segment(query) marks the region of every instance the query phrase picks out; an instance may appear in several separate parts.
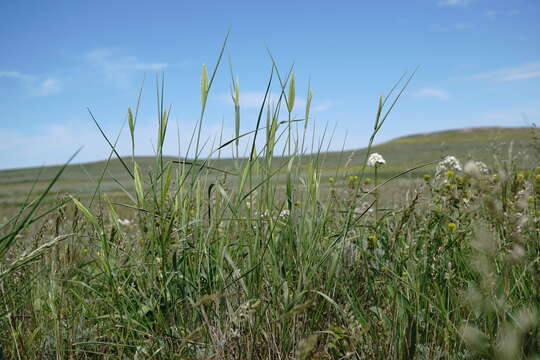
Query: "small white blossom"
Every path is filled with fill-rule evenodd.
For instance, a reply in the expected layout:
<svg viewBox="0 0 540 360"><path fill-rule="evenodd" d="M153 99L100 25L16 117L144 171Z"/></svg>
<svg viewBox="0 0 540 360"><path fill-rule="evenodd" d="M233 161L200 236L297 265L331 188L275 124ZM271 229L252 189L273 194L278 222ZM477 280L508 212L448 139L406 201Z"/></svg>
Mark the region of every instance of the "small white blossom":
<svg viewBox="0 0 540 360"><path fill-rule="evenodd" d="M290 216L290 210L286 209L284 209L280 212L279 216L283 218L286 217Z"/></svg>
<svg viewBox="0 0 540 360"><path fill-rule="evenodd" d="M468 174L473 175L478 177L489 173L489 170L486 164L480 161L473 161L471 160L466 163L464 167L464 172Z"/></svg>
<svg viewBox="0 0 540 360"><path fill-rule="evenodd" d="M118 222L120 225L127 226L131 225L131 221L128 219L119 219Z"/></svg>
<svg viewBox="0 0 540 360"><path fill-rule="evenodd" d="M446 156L443 160L438 163L436 170L436 174L438 175L448 170L461 172L462 170L461 164L457 158L453 156Z"/></svg>
<svg viewBox="0 0 540 360"><path fill-rule="evenodd" d="M376 153L373 153L369 155L367 163L368 166L373 167L384 164L386 164L386 162L382 156L380 154Z"/></svg>

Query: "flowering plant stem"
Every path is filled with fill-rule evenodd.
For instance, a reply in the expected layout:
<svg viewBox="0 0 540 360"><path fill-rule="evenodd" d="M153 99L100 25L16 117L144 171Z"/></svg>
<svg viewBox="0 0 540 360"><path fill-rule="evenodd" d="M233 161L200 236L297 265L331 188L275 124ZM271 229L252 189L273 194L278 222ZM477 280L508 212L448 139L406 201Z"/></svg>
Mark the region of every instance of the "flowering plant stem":
<svg viewBox="0 0 540 360"><path fill-rule="evenodd" d="M378 185L378 166L379 165L375 164L374 169L374 182L375 188L376 190L374 192L375 202L374 207L375 205L375 220L377 223L378 219L379 206L378 195L378 189L377 189Z"/></svg>

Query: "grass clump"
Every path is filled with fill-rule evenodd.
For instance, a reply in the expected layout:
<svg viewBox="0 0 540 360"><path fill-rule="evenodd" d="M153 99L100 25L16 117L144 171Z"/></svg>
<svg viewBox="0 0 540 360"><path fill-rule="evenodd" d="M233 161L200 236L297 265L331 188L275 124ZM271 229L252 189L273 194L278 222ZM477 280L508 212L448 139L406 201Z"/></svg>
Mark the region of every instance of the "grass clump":
<svg viewBox="0 0 540 360"><path fill-rule="evenodd" d="M302 120L293 118L291 111L295 95L294 75L281 76L275 63L253 132L239 134L241 94L233 75L232 92L235 108L235 137L211 150L214 154L230 145L235 147L234 169L216 168L210 157L202 157L201 129L207 100L216 71L209 77L204 65L201 80L201 119L193 135L194 159L167 159L162 152L170 111L163 106L163 93L158 91L158 148L153 167L143 170L135 158L134 132L137 111L128 111L133 154L132 161L122 161L132 185L120 187L124 195L116 198L101 192L98 182L94 200L86 201L73 196L44 213L37 213L39 202L31 202L2 228L0 282L0 358L44 358L73 359L104 358L166 359L181 358L247 359L370 358L435 359L452 358L534 358L540 356L539 300L540 296L540 168L518 168L510 156L499 160L499 165L485 170L475 163L452 170L431 172L400 205L381 207L377 199L399 176L370 181L365 168L374 138L405 87L392 98L393 91L379 102L374 131L360 171L338 172L324 180L322 144L309 156L305 156L311 94ZM248 157L238 157L238 141L251 137ZM274 103L268 100L272 80L279 79L280 96ZM283 159L276 165L281 143ZM280 120L283 106L286 120ZM329 191L321 191L326 181ZM265 138L262 146L255 139Z"/></svg>

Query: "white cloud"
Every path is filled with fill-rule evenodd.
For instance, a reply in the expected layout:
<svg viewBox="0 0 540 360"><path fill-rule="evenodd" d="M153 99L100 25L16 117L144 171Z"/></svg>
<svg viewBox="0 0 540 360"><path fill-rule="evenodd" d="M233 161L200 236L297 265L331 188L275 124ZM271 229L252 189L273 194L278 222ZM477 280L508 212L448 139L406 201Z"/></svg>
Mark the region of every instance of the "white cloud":
<svg viewBox="0 0 540 360"><path fill-rule="evenodd" d="M465 30L473 28L473 25L469 24L465 24L459 23L458 24L454 24L454 28L457 30Z"/></svg>
<svg viewBox="0 0 540 360"><path fill-rule="evenodd" d="M491 18L495 18L499 16L516 16L520 14L521 13L520 10L516 9L511 9L507 10L490 10L486 11L485 15Z"/></svg>
<svg viewBox="0 0 540 360"><path fill-rule="evenodd" d="M0 71L0 78L11 78L23 80L30 80L32 77L29 75L23 74L17 71Z"/></svg>
<svg viewBox="0 0 540 360"><path fill-rule="evenodd" d="M96 127L91 121L73 121L69 122L45 124L36 128L26 129L0 128L0 168L10 168L60 164L64 162L79 148L84 147L75 159L74 163L86 162L106 159L111 151L109 146ZM154 120L141 120L136 127L136 155L153 155L155 151L155 146L157 127ZM203 150L203 156L208 154L212 144L216 145L222 128L217 125L208 124L203 126L203 134L201 138L201 144L207 144ZM164 147L164 153L168 155L178 155L179 150L176 123L171 119ZM180 149L184 155L196 122L185 121L180 124ZM131 155L131 145L129 132L125 127L117 146L117 151L123 156ZM105 132L111 141L115 141L121 124L117 123L113 125L102 124ZM226 140L230 139L233 133L232 129L224 128L223 135Z"/></svg>
<svg viewBox="0 0 540 360"><path fill-rule="evenodd" d="M462 23L456 23L458 24L454 24L447 26L441 26L439 25L434 28L435 31L445 32L456 31L462 31L472 29L474 26L472 24Z"/></svg>
<svg viewBox="0 0 540 360"><path fill-rule="evenodd" d="M50 77L39 83L37 87L35 89L35 94L39 96L44 96L56 93L60 91L61 87L61 83L58 79Z"/></svg>
<svg viewBox="0 0 540 360"><path fill-rule="evenodd" d="M471 79L484 80L499 82L509 82L518 80L522 80L540 77L540 62L535 62L521 65L509 68L505 68L493 71L481 73L474 75L470 77Z"/></svg>
<svg viewBox="0 0 540 360"><path fill-rule="evenodd" d="M468 5L474 1L475 0L439 0L438 3L441 6L464 6Z"/></svg>
<svg viewBox="0 0 540 360"><path fill-rule="evenodd" d="M334 103L330 101L325 101L321 103L315 103L312 110L315 112L321 112L329 109L333 107L334 105Z"/></svg>
<svg viewBox="0 0 540 360"><path fill-rule="evenodd" d="M113 81L118 87L124 87L128 85L129 81L129 74L134 71L159 71L164 69L169 65L165 63L144 62L133 56L118 55L114 50L102 48L104 49L96 49L89 52L85 55L86 60L94 67L103 73L108 80Z"/></svg>
<svg viewBox="0 0 540 360"><path fill-rule="evenodd" d="M37 96L45 96L50 95L56 93L60 91L62 86L61 82L58 78L50 77L39 76L22 73L18 71L0 71L0 78L9 78L18 80L22 81L23 85L27 90L30 95Z"/></svg>
<svg viewBox="0 0 540 360"><path fill-rule="evenodd" d="M443 89L431 88L421 88L414 92L413 91L413 96L417 98L426 98L435 99L443 101L448 100L451 98L449 92Z"/></svg>

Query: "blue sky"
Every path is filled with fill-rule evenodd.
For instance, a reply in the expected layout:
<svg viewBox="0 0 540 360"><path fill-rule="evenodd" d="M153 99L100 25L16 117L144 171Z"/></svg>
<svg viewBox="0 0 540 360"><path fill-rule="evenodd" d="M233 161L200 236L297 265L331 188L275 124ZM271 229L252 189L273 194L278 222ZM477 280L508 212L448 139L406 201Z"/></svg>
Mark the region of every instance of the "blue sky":
<svg viewBox="0 0 540 360"><path fill-rule="evenodd" d="M228 95L229 81L228 56L241 86L242 130L253 129L256 119L256 107L266 86L271 67L266 48L271 50L283 73L294 63L298 95L294 114L301 118L308 80L314 92L313 121L320 135L326 124L335 131L330 145L331 149L364 147L370 134L378 97L386 92L403 73L421 67L380 134L378 142L412 133L473 126L523 126L540 120L540 3L534 0L418 0L377 2L357 1L227 1L210 1L203 3L176 1L1 1L0 7L0 169L62 163L81 145L85 147L77 158L78 162L104 159L109 153L86 110L89 106L109 134L114 138L125 119L127 107L135 105L141 81L146 78L137 133L137 154L152 154L156 136L155 74L165 74L165 104L172 104L171 129L165 149L168 154L183 153L199 113L201 64L214 65L223 39L229 28L231 32L224 59L210 96L203 134L212 142L223 127L223 137L228 139L234 133L233 108ZM126 130L119 143L120 153L129 154L128 135Z"/></svg>

